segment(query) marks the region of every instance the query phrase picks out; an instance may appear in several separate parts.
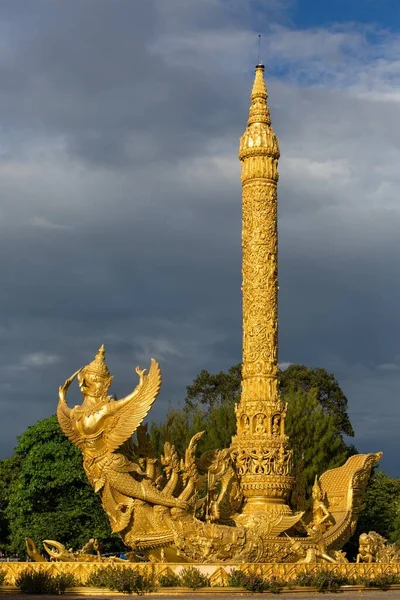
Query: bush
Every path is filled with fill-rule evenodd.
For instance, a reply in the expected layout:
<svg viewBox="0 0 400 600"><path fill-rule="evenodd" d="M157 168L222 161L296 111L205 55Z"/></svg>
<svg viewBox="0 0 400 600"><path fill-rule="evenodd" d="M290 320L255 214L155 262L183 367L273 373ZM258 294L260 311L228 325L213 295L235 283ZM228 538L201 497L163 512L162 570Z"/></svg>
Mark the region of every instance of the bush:
<svg viewBox="0 0 400 600"><path fill-rule="evenodd" d="M243 587L247 590L254 592L261 592L268 591L277 594L281 592L285 584L273 576L269 580L257 575L249 575L238 569L233 569L228 576L228 587Z"/></svg>
<svg viewBox="0 0 400 600"><path fill-rule="evenodd" d="M285 586L285 584L273 575L270 580L267 580L267 584L268 586L267 588L269 592L276 594L280 593Z"/></svg>
<svg viewBox="0 0 400 600"><path fill-rule="evenodd" d="M72 587L77 585L77 581L73 575L55 575L55 576L43 571L35 571L28 569L21 573L19 577L16 580L16 586L20 589L21 593L30 594L42 594L57 595L64 594L67 587Z"/></svg>
<svg viewBox="0 0 400 600"><path fill-rule="evenodd" d="M5 572L2 570L0 570L0 586L3 586L4 585L5 577Z"/></svg>
<svg viewBox="0 0 400 600"><path fill-rule="evenodd" d="M245 575L242 581L242 586L247 590L253 592L257 592L261 593L268 590L268 583L265 579L258 575L252 574L248 575Z"/></svg>
<svg viewBox="0 0 400 600"><path fill-rule="evenodd" d="M347 578L336 574L326 570L323 570L312 573L303 573L296 576L295 583L299 586L305 586L316 587L319 592L323 592L328 591L333 592L337 592L342 585L347 585L351 583Z"/></svg>
<svg viewBox="0 0 400 600"><path fill-rule="evenodd" d="M193 567L189 567L181 570L179 577L181 582L181 586L190 588L194 590L201 587L208 587L210 584L208 577L200 572L197 568Z"/></svg>
<svg viewBox="0 0 400 600"><path fill-rule="evenodd" d="M383 590L387 590L391 584L392 585L400 583L400 577L396 575L390 574L383 574L373 579L359 578L356 583L365 587L370 587L377 588Z"/></svg>
<svg viewBox="0 0 400 600"><path fill-rule="evenodd" d="M169 574L159 576L158 581L160 587L178 587L182 585L180 577L174 573L167 573Z"/></svg>
<svg viewBox="0 0 400 600"><path fill-rule="evenodd" d="M231 587L244 587L244 581L246 577L245 573L239 569L233 569L228 575L228 586Z"/></svg>
<svg viewBox="0 0 400 600"><path fill-rule="evenodd" d="M301 573L296 576L295 583L297 586L314 587L315 585L315 575L311 573Z"/></svg>
<svg viewBox="0 0 400 600"><path fill-rule="evenodd" d="M337 592L341 586L347 581L342 577L338 576L328 571L320 570L315 576L315 586L319 592L326 592L324 591Z"/></svg>
<svg viewBox="0 0 400 600"><path fill-rule="evenodd" d="M99 569L92 573L86 581L85 585L89 587L108 588L111 584L111 576L110 572L111 568L100 567Z"/></svg>
<svg viewBox="0 0 400 600"><path fill-rule="evenodd" d="M90 576L86 583L87 586L105 588L128 594L135 593L139 595L155 590L155 585L153 580L142 575L136 569L116 567L114 565L100 568Z"/></svg>

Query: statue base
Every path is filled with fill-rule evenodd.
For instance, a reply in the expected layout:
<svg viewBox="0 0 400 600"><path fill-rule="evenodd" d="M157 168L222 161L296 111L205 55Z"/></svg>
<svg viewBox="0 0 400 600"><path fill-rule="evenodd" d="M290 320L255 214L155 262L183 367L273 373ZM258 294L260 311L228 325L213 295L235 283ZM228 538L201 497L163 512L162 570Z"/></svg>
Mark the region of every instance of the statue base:
<svg viewBox="0 0 400 600"><path fill-rule="evenodd" d="M229 582L228 577L231 572L238 569L247 574L259 575L266 579L274 578L286 585L294 586L299 575L314 575L321 571L330 572L334 575L339 575L349 580L376 579L382 576L392 575L400 578L400 563L362 563L358 564L352 563L335 564L321 563L296 564L244 563L240 565L229 563L221 566L221 564L209 563L200 565L196 564L178 563L173 564L131 563L118 564L118 568L136 569L141 575L153 578L157 585L160 576L179 575L182 570L193 566L203 574L207 576L212 587L228 587ZM73 575L80 585L84 586L87 581L100 567L105 566L97 562L80 563L52 562L39 563L25 562L2 563L2 570L5 574L4 590L8 591L6 586L15 586L17 578L25 571L46 573L54 576L59 575ZM82 595L88 595L89 588L81 588ZM107 595L107 590L101 590L101 595ZM116 592L109 591L108 594L115 596ZM183 594L187 594L186 590L181 588ZM179 592L179 588L175 591Z"/></svg>

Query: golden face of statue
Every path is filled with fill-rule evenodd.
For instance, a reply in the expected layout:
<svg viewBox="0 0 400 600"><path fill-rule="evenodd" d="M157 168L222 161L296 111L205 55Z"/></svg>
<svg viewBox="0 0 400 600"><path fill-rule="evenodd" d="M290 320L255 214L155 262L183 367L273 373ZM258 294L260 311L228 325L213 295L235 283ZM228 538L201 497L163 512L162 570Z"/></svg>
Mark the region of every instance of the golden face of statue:
<svg viewBox="0 0 400 600"><path fill-rule="evenodd" d="M314 501L318 501L322 500L322 494L320 489L318 485L316 484L315 483L312 489L312 497Z"/></svg>
<svg viewBox="0 0 400 600"><path fill-rule="evenodd" d="M107 379L100 374L84 369L78 374L78 382L81 393L85 396L88 396L96 398L103 398L106 396L111 383L111 378L107 377Z"/></svg>
<svg viewBox="0 0 400 600"><path fill-rule="evenodd" d="M370 549L369 538L367 534L364 533L360 535L359 540L359 553L361 554L369 552Z"/></svg>

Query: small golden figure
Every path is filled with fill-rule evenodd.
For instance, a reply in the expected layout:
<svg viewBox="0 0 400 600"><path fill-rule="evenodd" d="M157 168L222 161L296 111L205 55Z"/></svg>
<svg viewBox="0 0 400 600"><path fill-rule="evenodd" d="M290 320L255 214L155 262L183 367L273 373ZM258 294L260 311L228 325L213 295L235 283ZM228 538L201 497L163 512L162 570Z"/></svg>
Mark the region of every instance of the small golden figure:
<svg viewBox="0 0 400 600"><path fill-rule="evenodd" d="M359 551L356 558L356 562L358 563L362 562L371 563L375 561L375 556L374 556L376 548L374 548L375 544L373 543L373 539L366 533L362 533L359 538Z"/></svg>
<svg viewBox="0 0 400 600"><path fill-rule="evenodd" d="M273 419L272 426L272 434L276 436L280 435L280 420L279 416L275 416Z"/></svg>
<svg viewBox="0 0 400 600"><path fill-rule="evenodd" d="M261 414L258 414L256 418L256 422L255 433L258 434L263 434L266 432L265 427L265 416Z"/></svg>
<svg viewBox="0 0 400 600"><path fill-rule="evenodd" d="M319 482L316 476L312 491L312 498L313 502L312 507L312 524L315 528L322 532L326 531L334 522L333 516L327 507L324 500L324 496Z"/></svg>
<svg viewBox="0 0 400 600"><path fill-rule="evenodd" d="M248 416L246 415L244 415L243 418L243 432L244 434L249 433L250 429L250 420Z"/></svg>

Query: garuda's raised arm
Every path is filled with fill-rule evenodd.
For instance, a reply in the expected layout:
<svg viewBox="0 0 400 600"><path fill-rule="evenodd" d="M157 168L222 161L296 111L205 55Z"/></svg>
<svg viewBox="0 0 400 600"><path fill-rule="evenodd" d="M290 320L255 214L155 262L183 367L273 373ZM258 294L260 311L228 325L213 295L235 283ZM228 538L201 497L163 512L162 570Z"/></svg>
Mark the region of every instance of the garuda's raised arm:
<svg viewBox="0 0 400 600"><path fill-rule="evenodd" d="M109 406L110 415L105 422L104 434L107 450L111 452L117 449L129 438L130 438L145 418L158 394L161 384L161 373L159 365L156 360L152 358L149 373L145 375L145 370L136 369L140 378L139 383L133 392L121 400L110 401Z"/></svg>
<svg viewBox="0 0 400 600"><path fill-rule="evenodd" d="M70 409L67 404L66 399L66 393L72 382L79 373L81 369L78 369L71 377L67 379L63 385L59 387L59 400L57 408L57 416L60 426L65 434L74 444L78 444L79 440L79 437L73 428L71 421L70 414Z"/></svg>

